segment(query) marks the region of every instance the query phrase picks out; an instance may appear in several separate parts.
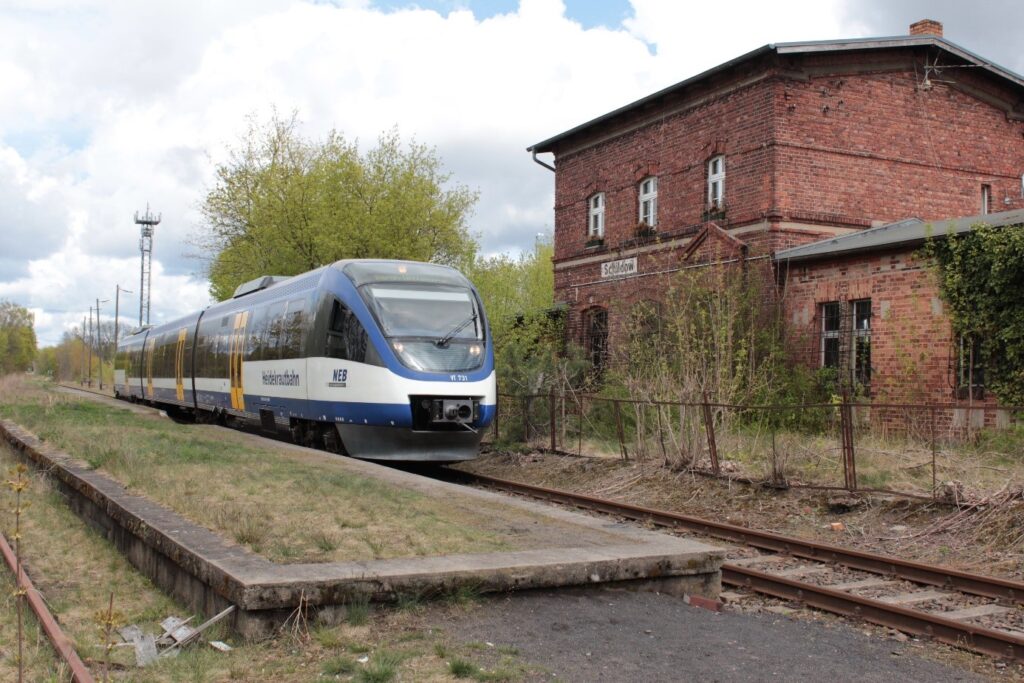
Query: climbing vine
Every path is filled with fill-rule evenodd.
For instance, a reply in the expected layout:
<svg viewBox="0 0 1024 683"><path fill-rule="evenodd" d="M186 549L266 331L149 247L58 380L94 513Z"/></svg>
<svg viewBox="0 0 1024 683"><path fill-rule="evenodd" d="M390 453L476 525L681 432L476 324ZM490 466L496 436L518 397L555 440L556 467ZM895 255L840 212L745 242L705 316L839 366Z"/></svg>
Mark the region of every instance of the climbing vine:
<svg viewBox="0 0 1024 683"><path fill-rule="evenodd" d="M958 235L937 235L928 241L925 251L934 261L941 292L950 309L954 333L973 340L985 369L986 385L1003 404L1024 405L1024 226L994 227L979 225L969 232Z"/></svg>

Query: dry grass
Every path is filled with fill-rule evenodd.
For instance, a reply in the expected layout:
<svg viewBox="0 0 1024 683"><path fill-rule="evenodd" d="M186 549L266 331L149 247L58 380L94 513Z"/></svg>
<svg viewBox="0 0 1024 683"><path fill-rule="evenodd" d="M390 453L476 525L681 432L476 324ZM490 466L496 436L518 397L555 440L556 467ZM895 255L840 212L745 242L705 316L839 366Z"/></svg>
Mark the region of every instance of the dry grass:
<svg viewBox="0 0 1024 683"><path fill-rule="evenodd" d="M186 517L277 562L322 562L512 550L543 545L545 541L509 531L510 524L543 529L551 523L521 511L467 497L427 495L354 473L336 458L270 446L257 446L250 436L210 426L177 424L165 418L136 414L97 402L57 393L40 381L24 377L0 379L0 416L14 420L77 458L106 473L128 487L170 507Z"/></svg>
<svg viewBox="0 0 1024 683"><path fill-rule="evenodd" d="M145 670L135 669L129 648L113 649L113 680L157 682L186 681L271 681L287 683L315 680L329 668L328 663L341 658L355 662L350 673L324 676L325 680L365 680L392 671L395 680L451 681L446 662L433 654L437 648L457 654L470 654L468 645L451 641L438 626L478 607L445 602L412 611L373 612L364 624L330 627L313 624L309 637L294 638L286 635L258 644L239 643L224 631L214 634L236 647L228 654L197 646ZM44 476L34 471L27 499L31 504L25 516L25 556L29 574L82 657L98 677L102 670L102 635L94 615L106 609L110 593L115 593L114 609L122 614L124 623L136 623L151 632L158 631L158 621L169 615L188 616L188 611L173 602L130 566L114 547L72 514ZM68 678L32 619L28 619L27 657L29 682L64 681ZM16 680L12 657L15 651L13 606L9 604L10 574L2 574L0 588L0 681ZM5 473L16 461L10 450L0 444L0 467ZM530 668L513 662L505 680L520 680ZM6 512L0 513L0 526L6 533L12 517ZM0 508L10 508L9 494L0 492ZM377 665L372 668L355 660L365 655Z"/></svg>
<svg viewBox="0 0 1024 683"><path fill-rule="evenodd" d="M855 414L854 439L858 487L888 490L929 497L935 489L937 495L953 497L953 502L975 502L995 493L1008 483L1024 485L1024 427L1008 419L1003 427L992 426L994 413L990 412L988 427L966 430L964 414L957 419L956 411L936 411L934 462L930 418L928 410L895 409L884 415L880 409L861 409ZM739 477L783 484L826 486L844 486L844 475L836 408L814 407L787 411L752 412L740 419L731 409L720 412L715 422L717 454L724 472ZM690 415L681 430L678 409L662 408L622 404L623 441L630 460L684 469L691 463L700 469L710 469L707 436L700 415ZM618 428L607 403L589 402L581 422L578 415L556 416L557 444L561 450L589 457L620 459ZM525 450L550 447L549 420L545 411L533 416L530 442L502 441L498 448ZM503 416L504 437L522 435L520 410L514 401L509 403L510 414ZM887 416L903 427L898 430L885 427ZM770 416L777 424L774 428L766 421ZM791 426L803 424L803 431Z"/></svg>

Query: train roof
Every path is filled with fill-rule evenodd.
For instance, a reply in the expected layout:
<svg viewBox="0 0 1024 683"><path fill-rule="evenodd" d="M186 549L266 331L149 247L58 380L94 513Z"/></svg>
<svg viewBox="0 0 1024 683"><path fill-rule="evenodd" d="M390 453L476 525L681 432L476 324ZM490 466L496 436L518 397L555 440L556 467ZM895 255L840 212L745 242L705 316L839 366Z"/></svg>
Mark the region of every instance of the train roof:
<svg viewBox="0 0 1024 683"><path fill-rule="evenodd" d="M144 326L124 338L126 342L135 336L150 331L161 333L178 328L186 324L193 324L200 315L226 315L269 300L284 298L316 288L326 272L332 269L343 272L357 285L384 281L435 282L463 286L471 286L469 280L456 269L445 265L417 261L390 259L343 259L317 269L293 276L262 276L238 286L232 298L211 305L203 310L156 325Z"/></svg>

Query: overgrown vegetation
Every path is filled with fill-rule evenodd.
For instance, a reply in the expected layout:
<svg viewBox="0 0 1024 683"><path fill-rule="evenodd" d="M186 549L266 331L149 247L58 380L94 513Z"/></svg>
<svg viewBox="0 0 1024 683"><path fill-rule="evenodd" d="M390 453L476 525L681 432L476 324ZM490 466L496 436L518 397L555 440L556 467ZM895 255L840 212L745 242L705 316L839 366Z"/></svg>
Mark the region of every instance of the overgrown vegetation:
<svg viewBox="0 0 1024 683"><path fill-rule="evenodd" d="M934 259L942 295L949 304L954 331L978 354L985 373L985 384L1004 405L1024 405L1024 300L1020 297L1024 289L1024 226L999 227L978 225L964 234L936 235L926 243L925 253Z"/></svg>

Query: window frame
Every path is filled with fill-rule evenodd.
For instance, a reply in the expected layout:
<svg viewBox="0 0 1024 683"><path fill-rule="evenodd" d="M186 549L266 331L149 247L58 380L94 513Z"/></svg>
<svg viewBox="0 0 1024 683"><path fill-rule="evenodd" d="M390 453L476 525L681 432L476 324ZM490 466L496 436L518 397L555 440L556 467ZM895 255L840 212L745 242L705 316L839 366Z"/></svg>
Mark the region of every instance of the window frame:
<svg viewBox="0 0 1024 683"><path fill-rule="evenodd" d="M833 368L839 371L844 368L843 357L844 318L848 319L850 325L849 340L849 347L846 351L849 355L849 380L860 386L870 389L872 370L871 345L873 309L871 297L846 301L847 308L844 313L842 301L819 302L820 322L819 365L822 368Z"/></svg>
<svg viewBox="0 0 1024 683"><path fill-rule="evenodd" d="M992 195L991 190L991 185L987 184L981 184L981 209L980 213L983 215L988 215L991 211L991 199Z"/></svg>
<svg viewBox="0 0 1024 683"><path fill-rule="evenodd" d="M606 196L604 192L597 192L588 197L587 201L588 207L588 213L587 236L590 239L603 239L605 232L605 218ZM599 202L599 206L595 206L595 201Z"/></svg>
<svg viewBox="0 0 1024 683"><path fill-rule="evenodd" d="M955 347L954 386L955 397L959 400L983 400L985 396L985 368L980 349L980 339L966 335L959 335L954 342Z"/></svg>
<svg viewBox="0 0 1024 683"><path fill-rule="evenodd" d="M710 208L719 209L724 207L726 172L726 162L724 153L715 156L708 160L707 167L707 203ZM720 170L717 172L713 171L716 162L720 162ZM718 191L716 197L715 190L716 186Z"/></svg>
<svg viewBox="0 0 1024 683"><path fill-rule="evenodd" d="M604 370L608 359L609 329L609 314L608 309L600 306L594 306L583 311L583 341L585 354L595 372L600 373Z"/></svg>
<svg viewBox="0 0 1024 683"><path fill-rule="evenodd" d="M658 176L647 176L638 183L638 219L640 224L653 228L657 227L658 189ZM645 191L645 185L649 187Z"/></svg>

